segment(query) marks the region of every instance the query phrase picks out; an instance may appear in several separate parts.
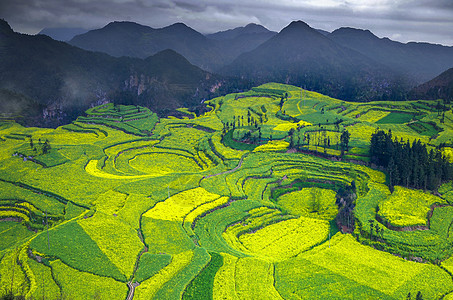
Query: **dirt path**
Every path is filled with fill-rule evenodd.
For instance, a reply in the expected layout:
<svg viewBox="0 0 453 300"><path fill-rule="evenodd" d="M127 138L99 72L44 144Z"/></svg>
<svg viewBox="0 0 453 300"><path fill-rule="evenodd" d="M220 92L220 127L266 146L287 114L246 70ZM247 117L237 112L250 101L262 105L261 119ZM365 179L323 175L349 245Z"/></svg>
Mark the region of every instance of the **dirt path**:
<svg viewBox="0 0 453 300"><path fill-rule="evenodd" d="M232 173L239 169L242 165L243 160L248 154L248 153L244 155L243 155L240 160L237 166L234 168L233 169L222 172L215 174L208 175L203 178L205 179L216 176L226 174Z"/></svg>
<svg viewBox="0 0 453 300"><path fill-rule="evenodd" d="M140 284L136 282L133 282L135 283L129 282L127 284L129 289L129 293L126 299L127 300L132 300L134 296L135 288Z"/></svg>
<svg viewBox="0 0 453 300"><path fill-rule="evenodd" d="M127 284L128 288L129 288L129 292L127 297L126 300L132 300L134 296L135 290L136 287L140 285L140 283L136 282L132 282L132 280L135 276L135 274L138 268L140 259L144 253L148 252L148 248L144 242L144 240L141 231L141 224L140 222L140 227L138 232L138 236L141 242L143 243L144 247L138 256L136 261L131 279Z"/></svg>

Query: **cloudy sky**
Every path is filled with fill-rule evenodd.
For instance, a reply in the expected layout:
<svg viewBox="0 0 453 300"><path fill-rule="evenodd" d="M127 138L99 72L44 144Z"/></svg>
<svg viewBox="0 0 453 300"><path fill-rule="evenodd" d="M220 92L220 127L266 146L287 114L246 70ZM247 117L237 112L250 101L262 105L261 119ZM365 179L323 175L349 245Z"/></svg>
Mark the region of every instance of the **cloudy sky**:
<svg viewBox="0 0 453 300"><path fill-rule="evenodd" d="M127 20L157 28L168 26L176 22L182 22L204 34L245 25L249 23L257 23L275 31L279 31L293 20L303 20L312 27L331 31L340 27L346 26L370 30L379 37L386 37L403 42L414 41L422 41L453 46L453 0L277 0L76 0L0 0L0 17L8 21L15 31L31 34L35 34L45 27L73 27L96 28L102 27L110 22Z"/></svg>

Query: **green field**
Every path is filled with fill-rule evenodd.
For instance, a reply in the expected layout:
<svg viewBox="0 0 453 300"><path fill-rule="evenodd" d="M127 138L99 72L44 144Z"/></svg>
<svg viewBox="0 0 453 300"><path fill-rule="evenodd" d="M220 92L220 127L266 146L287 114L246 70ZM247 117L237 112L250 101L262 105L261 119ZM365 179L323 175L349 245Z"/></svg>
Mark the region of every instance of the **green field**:
<svg viewBox="0 0 453 300"><path fill-rule="evenodd" d="M371 135L378 129L391 130L393 137L411 142L418 139L431 150L437 147L453 162L453 114L451 109L445 112L445 123L429 101L351 103L288 85L269 83L246 92L226 95L205 102L213 109L198 117L184 109L179 110L192 118L160 118L145 107L106 104L92 108L72 123L55 129L24 127L9 121L0 124L0 294L11 293L33 299L124 299L134 291L134 299L406 299L410 293L412 300L419 293L426 299L447 299L453 295L453 182L446 182L436 191L417 190L399 186L390 189L388 175L370 165L369 149ZM351 134L348 148L342 157L340 138L345 129Z"/></svg>

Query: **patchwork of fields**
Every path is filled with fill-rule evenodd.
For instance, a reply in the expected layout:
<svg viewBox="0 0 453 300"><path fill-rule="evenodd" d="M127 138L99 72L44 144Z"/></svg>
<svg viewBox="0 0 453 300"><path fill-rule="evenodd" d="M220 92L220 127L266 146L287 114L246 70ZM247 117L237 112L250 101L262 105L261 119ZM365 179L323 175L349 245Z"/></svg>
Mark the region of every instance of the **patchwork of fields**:
<svg viewBox="0 0 453 300"><path fill-rule="evenodd" d="M334 99L292 86L270 83L240 94L232 94L206 101L212 111L197 117L185 110L187 117L160 119L147 108L107 104L87 110L87 115L57 129L25 128L11 121L0 124L0 294L25 295L26 299L143 299L402 299L422 294L424 299L453 298L453 187L451 182L443 184L436 193L397 186L392 194L387 186L386 174L368 167L370 136L378 129L391 130L394 137L411 141L419 139L430 147L441 147L447 156L453 146L453 115L451 110L439 112L435 101L351 103ZM340 227L337 216L348 207L341 191L352 191L354 212ZM341 160L340 136L345 129L351 134L348 148Z"/></svg>

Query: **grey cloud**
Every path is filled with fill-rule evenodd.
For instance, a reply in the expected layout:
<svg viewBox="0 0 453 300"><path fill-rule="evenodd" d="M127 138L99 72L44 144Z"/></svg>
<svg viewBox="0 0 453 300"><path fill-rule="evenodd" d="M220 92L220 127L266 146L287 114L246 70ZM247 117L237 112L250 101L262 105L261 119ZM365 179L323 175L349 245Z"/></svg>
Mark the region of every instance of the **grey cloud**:
<svg viewBox="0 0 453 300"><path fill-rule="evenodd" d="M101 27L112 21L119 20L129 20L156 28L167 26L176 22L183 22L201 32L206 33L242 26L252 22L259 23L274 31L279 31L293 20L303 20L313 27L331 31L344 26L369 29L378 36L397 37L400 41L418 40L453 45L451 30L453 26L453 0L419 0L385 1L377 8L360 1L361 7L356 6L359 1L346 0L338 1L338 5L322 6L312 1L232 0L205 0L201 1L187 0L100 0L96 1L80 0L26 0L0 1L0 17L6 19L15 30L30 33L36 33L44 27L81 27L90 28Z"/></svg>
<svg viewBox="0 0 453 300"><path fill-rule="evenodd" d="M197 3L195 4L190 2L184 1L174 1L174 3L176 6L189 11L196 12L202 12L206 10L206 5L201 4Z"/></svg>

